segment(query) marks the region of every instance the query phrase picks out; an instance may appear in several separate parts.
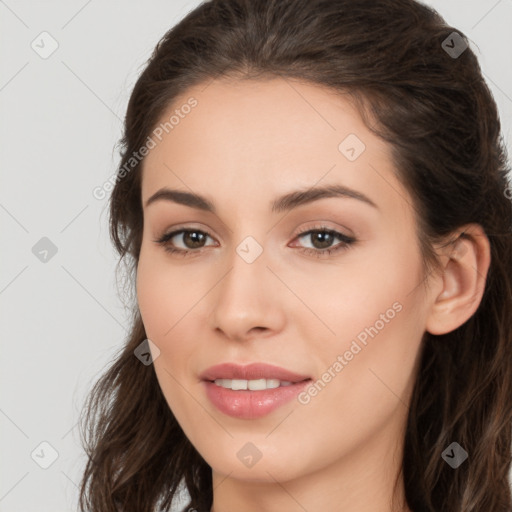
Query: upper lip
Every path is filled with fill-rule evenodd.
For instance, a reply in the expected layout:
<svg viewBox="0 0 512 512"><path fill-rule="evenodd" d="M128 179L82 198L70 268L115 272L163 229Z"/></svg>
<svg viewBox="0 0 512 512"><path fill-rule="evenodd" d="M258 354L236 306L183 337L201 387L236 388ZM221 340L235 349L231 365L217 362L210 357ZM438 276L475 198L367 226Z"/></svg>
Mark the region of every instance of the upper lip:
<svg viewBox="0 0 512 512"><path fill-rule="evenodd" d="M276 379L281 381L298 382L309 379L309 376L299 374L280 367L264 363L253 363L246 365L241 365L233 363L223 363L208 368L199 375L202 380L213 381L217 379L237 379L246 380L269 379Z"/></svg>

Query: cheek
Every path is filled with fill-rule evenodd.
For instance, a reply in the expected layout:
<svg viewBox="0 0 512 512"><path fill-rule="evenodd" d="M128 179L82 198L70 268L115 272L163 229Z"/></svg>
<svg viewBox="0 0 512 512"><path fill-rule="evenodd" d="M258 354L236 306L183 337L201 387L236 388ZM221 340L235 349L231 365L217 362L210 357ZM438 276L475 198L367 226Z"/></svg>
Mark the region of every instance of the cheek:
<svg viewBox="0 0 512 512"><path fill-rule="evenodd" d="M381 404L384 408L391 406L397 400L394 394L401 395L409 388L425 324L425 306L422 302L422 266L417 247L406 241L395 244L382 245L375 251L369 251L345 261L337 273L338 279L319 278L317 287L308 297L308 304L330 329L331 334L325 329L322 338L310 336L313 352L322 380L331 382L322 393L323 397L316 402L328 408L329 403L342 403L355 415L362 415L361 403Z"/></svg>
<svg viewBox="0 0 512 512"><path fill-rule="evenodd" d="M187 314L197 301L196 296L198 292L184 277L184 273L173 269L163 261L160 254L141 251L137 272L136 284L138 305L147 336L158 348L160 353L154 362L154 369L161 388L169 406L175 413L183 410L190 406L189 395L180 393L181 387L177 382L183 382L185 377L190 370L185 362L190 359L190 355L195 349L194 339L201 339L190 331L191 324Z"/></svg>
<svg viewBox="0 0 512 512"><path fill-rule="evenodd" d="M166 261L166 256L159 253L141 251L137 272L136 286L138 303L141 315L148 337L157 340L170 340L173 331L183 317L188 313L204 292L204 288L201 284L201 279L191 279L187 272L181 271Z"/></svg>
<svg viewBox="0 0 512 512"><path fill-rule="evenodd" d="M136 282L137 292L137 301L148 338L156 340L173 324L170 324L172 312L175 311L172 295L166 292L165 277L161 275L157 265L152 265L145 262L149 261L141 255L137 271L137 278Z"/></svg>
<svg viewBox="0 0 512 512"><path fill-rule="evenodd" d="M136 280L138 305L147 336L159 348L160 354L154 361L154 368L162 389L171 409L180 409L182 402L186 403L191 400L187 394L182 394L180 384L191 378L193 371L190 365L202 351L201 340L205 339L204 333L199 332L204 323L195 321L201 310L201 300L212 285L206 276L201 277L195 270L185 271L177 266L169 263L167 256L159 251L141 251Z"/></svg>
<svg viewBox="0 0 512 512"><path fill-rule="evenodd" d="M293 283L293 291L307 306L311 313L296 318L297 323L308 322L312 328L310 341L318 340L321 344L322 350L330 346L334 350L342 349L361 332L363 340L365 331L376 324L379 331L388 331L391 324L400 325L403 315L397 314L397 309L405 309L407 304L414 300L422 278L420 255L416 246L405 239L395 240L382 240L363 250L347 252L336 266L330 265L317 265L314 272L304 268L300 273L293 269L281 268L282 281Z"/></svg>
<svg viewBox="0 0 512 512"><path fill-rule="evenodd" d="M325 380L331 380L333 384L320 385L316 407L327 410L334 403L339 404L348 417L357 418L357 422L369 429L390 415L401 402L406 403L415 375L415 365L425 325L425 307L422 303L421 268L419 257L414 248L408 249L403 247L403 252L392 252L354 264L346 278L343 290L330 295L332 299L325 313L336 333L336 339L323 350L323 368L335 375L335 379L325 374Z"/></svg>

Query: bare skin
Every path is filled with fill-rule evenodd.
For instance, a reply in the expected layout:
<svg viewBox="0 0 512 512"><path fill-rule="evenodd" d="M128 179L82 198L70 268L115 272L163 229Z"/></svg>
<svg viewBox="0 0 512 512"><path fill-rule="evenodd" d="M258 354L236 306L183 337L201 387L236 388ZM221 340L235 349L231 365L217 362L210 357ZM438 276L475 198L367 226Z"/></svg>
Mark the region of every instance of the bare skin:
<svg viewBox="0 0 512 512"><path fill-rule="evenodd" d="M192 95L199 104L159 141L145 158L142 185L142 204L163 187L199 194L215 205L215 213L161 199L144 207L144 232L137 274L137 298L148 338L161 350L153 365L166 400L188 438L212 468L214 500L211 512L302 511L385 512L410 511L403 501L403 485L400 479L396 491L397 508L392 509L393 484L401 466L401 447L421 341L426 331L436 334L450 332L462 324L476 311L481 299L490 258L488 240L478 225L464 226L468 236L449 249L439 249L443 271L424 276L411 198L396 176L389 147L365 127L356 109L346 100L319 86L281 79L247 82L218 80L189 89L161 120ZM330 380L316 395L289 402L265 416L251 421L222 414L207 398L199 374L208 367L223 362L266 362L318 379ZM353 197L325 197L286 211L272 212L271 200L292 191L335 184L345 186L367 197L374 205ZM154 240L179 228L205 233L201 247L183 233L175 236L166 245L192 252L187 255L172 254ZM321 228L335 231L356 240L347 246L339 237L321 246L312 235L299 236L300 232ZM249 468L236 454L249 442L261 452L261 459ZM258 245L241 245L250 252L259 246L263 252L249 264L236 249L248 236ZM366 145L359 155L348 148L338 146L351 133ZM352 357L347 353L367 328L373 333ZM321 255L325 248L341 250ZM338 355L345 363L339 371Z"/></svg>

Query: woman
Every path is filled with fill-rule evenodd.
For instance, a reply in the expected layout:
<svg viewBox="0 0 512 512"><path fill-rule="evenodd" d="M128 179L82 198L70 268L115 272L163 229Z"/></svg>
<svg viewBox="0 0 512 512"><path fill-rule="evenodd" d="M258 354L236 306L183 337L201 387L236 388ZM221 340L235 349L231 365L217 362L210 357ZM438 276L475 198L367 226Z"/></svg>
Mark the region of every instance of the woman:
<svg viewBox="0 0 512 512"><path fill-rule="evenodd" d="M213 0L197 7L163 37L133 89L125 121L122 158L110 204L111 235L120 256L131 264L137 297L131 333L119 357L94 388L85 413L83 435L89 457L79 499L83 511L168 511L181 483L191 497L184 509L210 512L300 510L472 512L512 510L510 485L512 397L512 212L507 175L509 171L496 106L463 34L446 24L434 10L412 0Z"/></svg>

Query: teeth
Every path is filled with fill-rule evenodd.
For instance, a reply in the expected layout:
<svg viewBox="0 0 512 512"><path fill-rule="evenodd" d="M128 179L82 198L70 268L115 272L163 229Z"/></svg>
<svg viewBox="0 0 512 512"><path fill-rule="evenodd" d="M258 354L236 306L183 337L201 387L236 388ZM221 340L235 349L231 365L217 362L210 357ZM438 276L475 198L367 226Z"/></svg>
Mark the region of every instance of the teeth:
<svg viewBox="0 0 512 512"><path fill-rule="evenodd" d="M234 379L216 379L214 384L228 389L237 390L260 390L271 389L283 386L288 386L292 384L290 381L280 381L277 379L258 379L254 380Z"/></svg>

